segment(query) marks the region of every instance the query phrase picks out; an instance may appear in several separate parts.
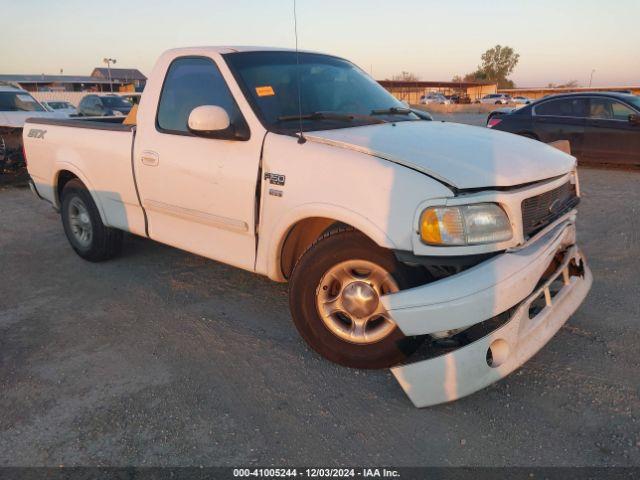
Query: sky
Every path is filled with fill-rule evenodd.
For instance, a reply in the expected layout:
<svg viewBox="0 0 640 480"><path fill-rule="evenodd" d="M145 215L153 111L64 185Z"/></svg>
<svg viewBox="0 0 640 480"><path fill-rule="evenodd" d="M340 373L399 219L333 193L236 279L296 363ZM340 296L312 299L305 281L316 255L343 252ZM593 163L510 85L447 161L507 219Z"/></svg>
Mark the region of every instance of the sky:
<svg viewBox="0 0 640 480"><path fill-rule="evenodd" d="M446 80L475 70L484 51L497 44L512 46L520 55L520 61L511 77L519 87L538 86L575 80L586 86L593 69L593 86L640 85L640 0L467 0L445 1L417 0L297 0L299 44L302 49L331 53L347 58L373 74L376 79L385 79L404 71L415 73L423 80ZM51 74L88 75L106 56L117 59L117 67L138 68L147 75L159 54L168 48L209 45L258 45L284 47L294 47L293 0L113 0L99 2L86 0L0 0L3 22L0 31L0 74Z"/></svg>

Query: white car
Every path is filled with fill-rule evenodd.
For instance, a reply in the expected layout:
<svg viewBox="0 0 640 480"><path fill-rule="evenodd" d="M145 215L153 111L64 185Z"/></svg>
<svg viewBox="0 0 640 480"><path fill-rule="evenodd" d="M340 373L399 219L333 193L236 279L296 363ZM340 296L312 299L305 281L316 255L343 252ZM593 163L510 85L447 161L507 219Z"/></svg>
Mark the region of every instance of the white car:
<svg viewBox="0 0 640 480"><path fill-rule="evenodd" d="M50 100L41 102L49 111L58 113L62 115L69 116L76 115L77 111L76 107L68 101L56 100Z"/></svg>
<svg viewBox="0 0 640 480"><path fill-rule="evenodd" d="M516 96L512 98L512 100L515 104L526 105L530 104L532 101L533 100L529 98L524 96Z"/></svg>
<svg viewBox="0 0 640 480"><path fill-rule="evenodd" d="M507 104L511 102L511 97L506 94L488 94L481 99L479 103L486 104Z"/></svg>
<svg viewBox="0 0 640 480"><path fill-rule="evenodd" d="M451 100L447 99L443 94L434 92L421 96L418 103L425 105L432 104L452 104Z"/></svg>
<svg viewBox="0 0 640 480"><path fill-rule="evenodd" d="M26 119L32 117L47 117L54 118L57 116L49 111L28 92L19 88L10 85L0 84L0 127L22 128Z"/></svg>
<svg viewBox="0 0 640 480"><path fill-rule="evenodd" d="M0 169L18 167L23 165L24 161L22 150L22 129L26 119L32 117L56 117L57 115L48 111L34 98L26 91L8 84L0 84Z"/></svg>
<svg viewBox="0 0 640 480"><path fill-rule="evenodd" d="M306 52L238 47L204 47L170 50L160 57L145 88L135 122L32 119L23 132L33 192L59 210L68 242L79 256L93 262L108 260L118 254L125 231L290 284L290 309L294 324L305 341L326 359L358 369L389 367L416 406L433 405L466 396L509 374L542 348L580 305L591 287L592 275L576 242L576 209L580 194L575 158L543 143L484 128L421 119L354 64L334 56ZM411 357L425 340L433 343L427 357Z"/></svg>

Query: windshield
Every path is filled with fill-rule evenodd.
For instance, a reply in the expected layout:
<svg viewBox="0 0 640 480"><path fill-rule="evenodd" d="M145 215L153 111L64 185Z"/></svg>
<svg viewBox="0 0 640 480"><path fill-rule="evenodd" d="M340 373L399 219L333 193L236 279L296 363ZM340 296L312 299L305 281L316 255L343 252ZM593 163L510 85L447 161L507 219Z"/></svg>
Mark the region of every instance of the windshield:
<svg viewBox="0 0 640 480"><path fill-rule="evenodd" d="M101 98L102 102L106 107L111 108L131 108L131 104L118 96L105 96Z"/></svg>
<svg viewBox="0 0 640 480"><path fill-rule="evenodd" d="M47 102L47 105L53 109L56 110L61 109L65 109L70 108L70 105L68 103L64 102Z"/></svg>
<svg viewBox="0 0 640 480"><path fill-rule="evenodd" d="M0 111L8 111L12 112L21 111L46 111L35 99L25 92L0 92Z"/></svg>
<svg viewBox="0 0 640 480"><path fill-rule="evenodd" d="M627 98L625 99L638 110L640 111L640 96L631 96Z"/></svg>
<svg viewBox="0 0 640 480"><path fill-rule="evenodd" d="M420 120L407 107L356 66L346 60L319 54L299 53L299 69L295 52L244 52L224 55L226 60L243 90L252 103L257 114L268 127L275 130L294 131L299 128L297 120L301 109L303 115L302 126L303 131L321 130L392 121ZM298 77L301 87L299 97L297 87ZM317 115L324 112L328 115Z"/></svg>

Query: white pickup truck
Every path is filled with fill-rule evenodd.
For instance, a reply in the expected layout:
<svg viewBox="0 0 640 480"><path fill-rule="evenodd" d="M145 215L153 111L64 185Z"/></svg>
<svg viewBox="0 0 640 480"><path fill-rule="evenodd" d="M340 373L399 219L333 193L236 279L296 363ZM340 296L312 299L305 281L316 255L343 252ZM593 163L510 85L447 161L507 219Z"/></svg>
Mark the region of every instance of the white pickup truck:
<svg viewBox="0 0 640 480"><path fill-rule="evenodd" d="M58 209L71 247L90 262L110 259L120 250L123 230L290 284L290 309L297 330L312 348L331 361L357 368L389 368L417 407L454 400L484 387L512 372L545 345L585 299L593 279L576 242L576 208L580 193L575 159L559 150L525 138L484 128L426 120L402 104L352 63L335 56L278 49L214 47L170 50L161 56L151 75L135 118L119 123L84 120L29 119L23 133L33 191Z"/></svg>

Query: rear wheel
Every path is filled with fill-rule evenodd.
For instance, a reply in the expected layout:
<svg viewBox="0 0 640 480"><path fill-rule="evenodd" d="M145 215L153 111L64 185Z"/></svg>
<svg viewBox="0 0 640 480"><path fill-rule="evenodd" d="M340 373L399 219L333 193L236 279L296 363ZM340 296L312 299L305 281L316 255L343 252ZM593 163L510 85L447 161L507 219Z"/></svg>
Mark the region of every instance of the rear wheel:
<svg viewBox="0 0 640 480"><path fill-rule="evenodd" d="M107 260L114 257L120 252L123 236L122 231L105 226L102 221L97 208L89 192L79 180L73 179L65 185L62 194L62 204L61 213L64 230L69 242L78 255L89 261L96 262Z"/></svg>
<svg viewBox="0 0 640 480"><path fill-rule="evenodd" d="M381 297L411 286L414 275L387 250L379 247L364 235L349 228L342 228L325 234L311 246L296 264L290 280L290 306L294 322L301 335L312 348L327 359L339 364L356 368L383 368L395 365L403 361L417 349L423 339L416 337L405 337L399 329L380 301Z"/></svg>

